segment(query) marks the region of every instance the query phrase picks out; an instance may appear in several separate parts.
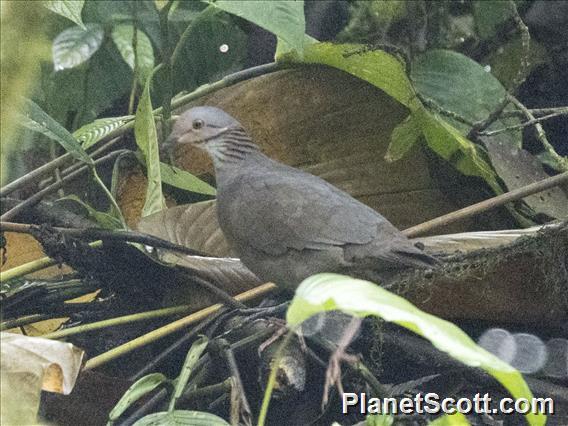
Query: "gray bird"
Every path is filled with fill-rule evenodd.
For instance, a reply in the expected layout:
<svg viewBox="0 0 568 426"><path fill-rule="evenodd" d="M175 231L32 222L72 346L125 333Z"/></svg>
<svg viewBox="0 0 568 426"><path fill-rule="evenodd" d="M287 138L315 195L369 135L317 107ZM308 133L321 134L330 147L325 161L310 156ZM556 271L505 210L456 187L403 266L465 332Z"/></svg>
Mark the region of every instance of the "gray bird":
<svg viewBox="0 0 568 426"><path fill-rule="evenodd" d="M262 280L273 282L286 289L295 289L303 279L320 272L336 272L383 283L397 270L408 268L430 269L438 262L414 246L412 242L379 213L318 177L275 161L262 154L238 121L217 107L193 107L181 115L175 124L167 144L192 144L205 150L212 158L215 170L217 186L217 208L219 223L225 236L244 264Z"/></svg>

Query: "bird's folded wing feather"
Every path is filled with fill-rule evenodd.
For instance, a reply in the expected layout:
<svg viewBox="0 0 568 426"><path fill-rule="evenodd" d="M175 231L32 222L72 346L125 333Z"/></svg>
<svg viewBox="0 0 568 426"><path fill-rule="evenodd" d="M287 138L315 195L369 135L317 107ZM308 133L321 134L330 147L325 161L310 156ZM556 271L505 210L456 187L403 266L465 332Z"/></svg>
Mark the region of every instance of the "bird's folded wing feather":
<svg viewBox="0 0 568 426"><path fill-rule="evenodd" d="M284 253L290 249L325 249L331 246L342 246L348 244L365 245L376 239L379 233L386 239L392 236L400 238L398 230L375 211L317 177L300 172L296 174L277 175L263 174L261 179L249 178L239 184L239 191L235 191L235 195L227 195L229 199L224 212L220 211L221 219L230 222L232 237L258 250L275 255Z"/></svg>

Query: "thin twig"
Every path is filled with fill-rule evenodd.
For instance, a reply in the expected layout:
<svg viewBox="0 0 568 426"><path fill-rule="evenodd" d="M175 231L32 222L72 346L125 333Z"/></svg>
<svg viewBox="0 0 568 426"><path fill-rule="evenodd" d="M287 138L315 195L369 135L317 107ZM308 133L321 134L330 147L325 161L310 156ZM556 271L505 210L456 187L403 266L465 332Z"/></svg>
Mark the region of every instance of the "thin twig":
<svg viewBox="0 0 568 426"><path fill-rule="evenodd" d="M62 180L54 183L36 193L21 203L0 216L0 221L8 221L10 220L27 208L37 204L44 197L56 191L68 182L74 179L90 169L89 165L84 165L68 175L62 178ZM113 159L118 155L128 151L126 150L116 150L94 161L94 164L97 165Z"/></svg>
<svg viewBox="0 0 568 426"><path fill-rule="evenodd" d="M53 160L58 157L57 156L57 150L56 152L57 145L55 141L51 141L50 146L50 156L51 160ZM54 174L53 178L57 183L57 181L61 181L61 171L59 167L58 167L54 169ZM62 198L66 195L61 187L57 192L59 197Z"/></svg>
<svg viewBox="0 0 568 426"><path fill-rule="evenodd" d="M425 96L418 94L418 98L422 101L422 103L434 110L438 113L446 116L464 124L468 125L469 127L473 127L474 123L457 113L453 111L447 110L442 107L434 100Z"/></svg>
<svg viewBox="0 0 568 426"><path fill-rule="evenodd" d="M4 321L0 323L0 331L4 331L12 328L19 327L31 324L49 319L55 318L59 315L55 313L51 313L47 314L32 314L20 317L15 319L11 319Z"/></svg>
<svg viewBox="0 0 568 426"><path fill-rule="evenodd" d="M252 424L251 419L252 416L250 406L247 399L245 389L243 385L240 373L235 357L234 353L229 343L226 339L221 338L217 340L219 345L222 349L221 354L226 362L236 387L240 403L240 419L235 420L240 420L247 425Z"/></svg>
<svg viewBox="0 0 568 426"><path fill-rule="evenodd" d="M537 137L542 144L545 150L555 159L557 163L564 171L568 171L568 160L564 158L557 154L554 148L550 143L542 126L539 122L535 122L535 128L537 135ZM527 118L531 121L537 120L534 116L516 97L510 96L511 101L524 113Z"/></svg>
<svg viewBox="0 0 568 426"><path fill-rule="evenodd" d="M231 307L235 309L245 309L246 305L238 301L223 290L206 280L194 274L189 274L180 268L179 270L187 279L192 281L208 292L212 294L219 299L226 305Z"/></svg>
<svg viewBox="0 0 568 426"><path fill-rule="evenodd" d="M134 242L157 248L162 248L194 256L209 256L208 254L147 234L134 231L112 230L93 228L73 228L53 227L51 229L62 234L79 239L94 240L100 240ZM8 222L0 222L0 232L11 232L33 234L40 229L40 226L31 224L24 224Z"/></svg>
<svg viewBox="0 0 568 426"><path fill-rule="evenodd" d="M96 330L128 324L131 324L135 322L143 321L175 315L187 313L195 309L193 305L182 305L173 307L165 308L149 311L136 313L85 324L60 330L43 335L40 337L52 339L59 339Z"/></svg>
<svg viewBox="0 0 568 426"><path fill-rule="evenodd" d="M147 414L164 401L167 395L166 390L161 390L148 401L139 408L128 417L121 422L121 425L127 426L133 424L138 420ZM259 341L265 340L268 336L274 332L272 329L268 328L260 332L231 344L231 349L237 352L239 352L255 344ZM198 370L202 371L210 360L209 354L205 354L194 367L196 371ZM182 395L180 402L182 405L189 400L192 393L197 391L189 390ZM194 384L197 382L193 379Z"/></svg>
<svg viewBox="0 0 568 426"><path fill-rule="evenodd" d="M485 136L489 137L506 132L519 129L540 123L540 122L545 121L558 116L564 115L568 115L568 110L566 111L560 111L546 115L536 118L533 115L531 119L520 124L507 127L491 131L483 131L478 133L479 136Z"/></svg>
<svg viewBox="0 0 568 426"><path fill-rule="evenodd" d="M519 200L525 197L545 190L559 185L568 181L568 171L525 186L464 208L428 221L404 230L403 233L408 237L415 237L422 235L435 229L460 220L471 217L496 207L501 206L507 203Z"/></svg>
<svg viewBox="0 0 568 426"><path fill-rule="evenodd" d="M106 142L96 149L89 153L89 156L95 160L101 154L116 144L122 138L117 137ZM72 164L66 168L61 171L61 176L64 177L84 165L85 164L79 161L76 161ZM38 188L41 189L50 184L53 183L53 178L52 177L45 179L38 184Z"/></svg>
<svg viewBox="0 0 568 426"><path fill-rule="evenodd" d="M4 197L16 190L21 188L37 180L46 174L49 174L53 170L63 165L74 157L69 153L67 153L54 160L41 166L21 177L11 182L0 189L0 197Z"/></svg>
<svg viewBox="0 0 568 426"><path fill-rule="evenodd" d="M563 112L564 114L568 114L568 109L567 105L562 107L540 108L535 108L533 109L529 108L525 109L534 116L538 116L552 114L558 112ZM526 112L518 110L513 110L509 111L504 111L501 117L527 117Z"/></svg>

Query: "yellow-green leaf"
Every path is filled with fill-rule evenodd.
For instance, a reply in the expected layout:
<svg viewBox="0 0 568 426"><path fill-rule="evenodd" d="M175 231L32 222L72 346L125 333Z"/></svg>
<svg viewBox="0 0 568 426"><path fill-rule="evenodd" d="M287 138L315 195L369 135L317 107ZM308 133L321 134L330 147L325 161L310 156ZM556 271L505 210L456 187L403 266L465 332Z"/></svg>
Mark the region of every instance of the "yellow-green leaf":
<svg viewBox="0 0 568 426"><path fill-rule="evenodd" d="M473 342L470 337L452 323L422 311L403 298L392 293L373 283L341 275L325 273L315 275L303 281L298 288L287 313L287 322L296 326L306 319L317 313L334 310L340 310L355 316L363 317L373 315L402 326L426 338L437 348L468 366L481 368L497 380L516 398L526 398L530 400L534 397L522 376L517 370ZM526 418L530 425L544 425L547 417L541 413L536 414L528 413Z"/></svg>

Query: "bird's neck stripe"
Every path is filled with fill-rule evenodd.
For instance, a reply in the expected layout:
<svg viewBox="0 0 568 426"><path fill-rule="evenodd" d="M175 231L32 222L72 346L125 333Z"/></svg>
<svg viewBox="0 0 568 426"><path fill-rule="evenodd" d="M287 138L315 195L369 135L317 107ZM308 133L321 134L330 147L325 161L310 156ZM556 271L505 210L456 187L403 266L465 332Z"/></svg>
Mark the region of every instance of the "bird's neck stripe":
<svg viewBox="0 0 568 426"><path fill-rule="evenodd" d="M258 147L253 143L251 139L242 128L236 128L230 129L223 133L222 137L215 141L212 152L213 156L221 163L228 162L232 162L232 163L244 160L250 153L259 151Z"/></svg>

